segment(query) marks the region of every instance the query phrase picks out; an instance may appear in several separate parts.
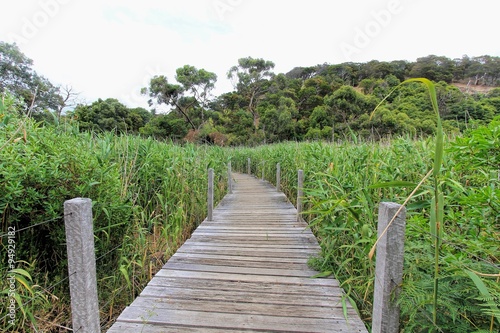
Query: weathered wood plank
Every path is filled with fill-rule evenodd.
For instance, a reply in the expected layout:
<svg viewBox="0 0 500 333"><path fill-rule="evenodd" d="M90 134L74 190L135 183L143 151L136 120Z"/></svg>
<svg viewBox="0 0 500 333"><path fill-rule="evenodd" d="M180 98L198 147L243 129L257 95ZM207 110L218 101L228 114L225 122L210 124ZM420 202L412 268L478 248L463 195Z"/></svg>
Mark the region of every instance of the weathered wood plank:
<svg viewBox="0 0 500 333"><path fill-rule="evenodd" d="M347 301L337 280L329 278L315 279L310 277L318 273L309 268L307 263L310 258L319 254L321 248L304 221L297 221L297 212L285 196L268 183L246 175L233 174L234 180L233 191L224 198L213 212L213 221L205 220L155 276L132 304L126 308L108 332L113 333L143 332L148 333L173 332L205 332L209 333L230 332L367 332L352 306Z"/></svg>
<svg viewBox="0 0 500 333"><path fill-rule="evenodd" d="M286 294L298 296L299 295L321 296L328 295L341 295L342 293L339 288L332 289L332 286L313 285L301 284L303 285L296 284L291 288L289 284L274 282L258 282L226 280L218 279L188 278L181 279L173 277L163 277L155 276L148 285L151 286L158 286L188 289L212 289L219 288L228 291L241 291L258 292L270 294L277 294L282 295Z"/></svg>
<svg viewBox="0 0 500 333"><path fill-rule="evenodd" d="M168 269L194 271L225 273L233 273L253 275L280 276L309 277L313 276L318 273L310 269L299 270L289 269L278 269L264 268L244 267L222 266L202 264L189 264L172 262L168 261L165 265L164 268Z"/></svg>
<svg viewBox="0 0 500 333"><path fill-rule="evenodd" d="M176 270L166 269L162 269L154 276L163 277L190 278L224 280L248 282L277 283L288 284L292 288L296 285L317 285L338 287L338 281L331 279L315 279L299 277L283 276L247 275L249 274L237 274L213 272L193 271Z"/></svg>
<svg viewBox="0 0 500 333"><path fill-rule="evenodd" d="M206 290L164 287L148 285L140 294L141 297L156 297L172 299L184 299L214 301L237 302L247 303L266 304L279 304L284 305L291 304L308 306L327 307L339 309L340 316L342 315L341 306L341 295L317 296L303 295L299 297L296 295L280 294L268 294L260 292L252 292L232 290L228 291L224 290Z"/></svg>
<svg viewBox="0 0 500 333"><path fill-rule="evenodd" d="M214 254L201 253L183 252L178 252L173 255L171 260L174 258L179 258L183 259L187 258L192 259L192 258L203 259L214 259L228 261L232 261L239 262L237 261L254 262L263 262L267 263L271 262L280 263L290 263L307 265L308 260L307 257L299 258L288 257L270 256L263 256L237 255L233 254L235 253L221 254L216 253Z"/></svg>
<svg viewBox="0 0 500 333"><path fill-rule="evenodd" d="M292 321L291 317L246 314L238 314L211 312L173 310L165 309L157 310L131 306L126 308L121 315L118 321L154 324L161 324L166 323L172 325L192 325L195 323L202 327L215 328L240 329L271 330L283 332L366 332L354 323L347 323L345 319L304 318L300 317L295 317Z"/></svg>
<svg viewBox="0 0 500 333"><path fill-rule="evenodd" d="M342 307L339 303L339 307L324 307L313 305L283 304L272 304L264 303L256 304L244 302L230 302L210 300L190 299L178 299L155 297L140 297L133 305L137 307L152 308L160 310L163 309L193 311L228 313L251 314L259 315L263 313L272 314L273 316L292 317L343 319ZM351 315L355 314L353 309Z"/></svg>

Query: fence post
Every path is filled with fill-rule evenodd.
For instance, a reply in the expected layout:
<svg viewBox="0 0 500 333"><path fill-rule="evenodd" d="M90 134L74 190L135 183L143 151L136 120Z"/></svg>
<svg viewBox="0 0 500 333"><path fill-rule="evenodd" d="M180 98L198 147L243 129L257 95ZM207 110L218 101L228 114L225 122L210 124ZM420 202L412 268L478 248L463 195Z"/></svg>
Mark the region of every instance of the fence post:
<svg viewBox="0 0 500 333"><path fill-rule="evenodd" d="M401 206L399 204L388 202L382 202L379 207L378 230L379 240L376 250L376 263L374 293L372 324L372 333L395 333L399 332L399 321L400 309L396 304L402 282L403 266L406 209L403 207L401 211L389 227L387 226ZM387 228L386 235L380 236Z"/></svg>
<svg viewBox="0 0 500 333"><path fill-rule="evenodd" d="M228 190L229 194L232 194L232 172L231 161L229 161L228 166Z"/></svg>
<svg viewBox="0 0 500 333"><path fill-rule="evenodd" d="M250 175L251 175L251 160L249 157L247 160L247 174Z"/></svg>
<svg viewBox="0 0 500 333"><path fill-rule="evenodd" d="M303 197L303 181L304 179L303 170L298 170L298 178L297 197L297 221L299 222L301 219L301 215L303 207L303 201L302 203Z"/></svg>
<svg viewBox="0 0 500 333"><path fill-rule="evenodd" d="M281 163L277 163L276 170L276 188L279 193L280 190L281 175L280 164Z"/></svg>
<svg viewBox="0 0 500 333"><path fill-rule="evenodd" d="M208 209L207 220L212 222L213 218L213 213L214 193L214 170L215 169L211 168L208 171L208 196L207 194L208 200Z"/></svg>
<svg viewBox="0 0 500 333"><path fill-rule="evenodd" d="M100 325L98 301L97 289L96 270L92 213L92 203L90 199L86 198L76 198L64 202L65 228L68 259L68 268L70 289L72 320L73 331L77 331L83 333L89 333L100 332Z"/></svg>
<svg viewBox="0 0 500 333"><path fill-rule="evenodd" d="M263 161L262 164L262 175L261 180L264 180L265 178L265 161Z"/></svg>

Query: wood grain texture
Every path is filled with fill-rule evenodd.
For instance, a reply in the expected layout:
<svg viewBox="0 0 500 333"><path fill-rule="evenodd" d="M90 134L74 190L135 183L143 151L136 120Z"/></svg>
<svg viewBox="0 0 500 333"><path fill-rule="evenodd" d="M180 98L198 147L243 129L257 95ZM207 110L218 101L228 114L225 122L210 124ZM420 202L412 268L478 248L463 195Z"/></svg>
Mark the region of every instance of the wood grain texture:
<svg viewBox="0 0 500 333"><path fill-rule="evenodd" d="M232 190L213 211L213 221L204 221L155 276L131 305L125 309L108 333L144 332L154 333L165 332L368 332L348 301L345 318L343 304L344 293L335 279L315 279L310 277L318 273L308 267L307 260L320 253L320 247L305 222L297 218L297 211L285 196L268 183L245 174L233 174Z"/></svg>

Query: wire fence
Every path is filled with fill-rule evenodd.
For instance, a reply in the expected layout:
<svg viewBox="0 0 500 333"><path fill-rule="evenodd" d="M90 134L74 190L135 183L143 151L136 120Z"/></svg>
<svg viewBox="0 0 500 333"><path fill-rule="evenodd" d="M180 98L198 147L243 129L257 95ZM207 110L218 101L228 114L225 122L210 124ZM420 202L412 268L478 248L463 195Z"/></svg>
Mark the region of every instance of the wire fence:
<svg viewBox="0 0 500 333"><path fill-rule="evenodd" d="M3 238L10 236L12 232L16 234L20 232L32 229L36 227L37 227L48 224L53 222L62 220L67 215L65 215L58 217L54 218L32 225L20 229L16 229L10 232L5 233L1 235L0 234L0 239Z"/></svg>
<svg viewBox="0 0 500 333"><path fill-rule="evenodd" d="M16 238L19 233L38 228L55 222L59 222L72 215L74 213L69 213L53 218L19 229L9 228L9 231L0 235L0 243L5 238ZM17 299L15 300L16 306L11 310L17 313L21 313L24 318L28 315L30 304L41 300L35 296L27 298L25 294L21 295L16 292L20 299L26 299L21 304ZM63 284L68 283L71 278L77 274L77 271L73 271L66 276L55 283L48 286L36 286L44 292L44 295L49 295L53 293L55 289ZM59 329L75 332L82 331L82 326L76 330L65 326L58 323L50 322L31 313L38 323L44 322L51 327L56 327ZM104 253L95 259L96 263L112 255L123 247L123 243L121 243ZM23 274L13 266L7 266L5 273L10 274ZM114 299L108 299L104 304L99 307L99 312L101 312L109 306ZM10 317L9 309L4 316L0 318L0 322L5 323ZM115 294L119 294L129 286L124 285L114 292ZM30 328L37 332L36 328L34 326ZM102 329L108 324L106 323L100 328ZM25 287L32 287L30 285L24 286Z"/></svg>

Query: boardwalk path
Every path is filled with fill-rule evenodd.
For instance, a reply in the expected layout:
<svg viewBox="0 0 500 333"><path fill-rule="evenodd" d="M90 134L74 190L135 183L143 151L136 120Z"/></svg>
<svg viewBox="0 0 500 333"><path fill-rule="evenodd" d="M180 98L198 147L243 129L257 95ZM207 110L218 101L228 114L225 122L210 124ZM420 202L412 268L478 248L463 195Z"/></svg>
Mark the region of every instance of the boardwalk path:
<svg viewBox="0 0 500 333"><path fill-rule="evenodd" d="M227 195L214 211L212 221L204 221L188 240L154 277L140 295L119 317L107 333L146 332L356 332L367 332L363 324L349 304L347 309L348 321L344 317L341 299L342 292L335 279L311 279L317 272L308 268L306 260L320 251L318 243L304 222L297 222L296 211L283 194L267 183L246 175L234 174L234 193Z"/></svg>

